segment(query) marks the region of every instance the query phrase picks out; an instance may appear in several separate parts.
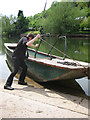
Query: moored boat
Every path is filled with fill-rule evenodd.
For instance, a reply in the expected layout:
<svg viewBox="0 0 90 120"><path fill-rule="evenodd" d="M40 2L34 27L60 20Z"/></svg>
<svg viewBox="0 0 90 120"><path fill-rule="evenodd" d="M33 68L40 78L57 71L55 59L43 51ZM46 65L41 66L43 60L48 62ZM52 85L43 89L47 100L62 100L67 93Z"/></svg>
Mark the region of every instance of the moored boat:
<svg viewBox="0 0 90 120"><path fill-rule="evenodd" d="M29 57L26 59L25 60L26 63L28 67L28 70L27 74L28 76L36 81L43 82L51 81L73 79L79 78L83 77L88 76L88 63L79 61L74 61L71 59L65 58L63 61L63 58L58 56L53 55L49 55L49 54L43 52L37 51L37 54L36 51L34 49L28 48ZM12 53L15 48L16 48L17 44L15 43L6 43L3 45L5 45L7 60L7 62L10 68L13 69ZM36 56L35 58L35 54L36 52Z"/></svg>

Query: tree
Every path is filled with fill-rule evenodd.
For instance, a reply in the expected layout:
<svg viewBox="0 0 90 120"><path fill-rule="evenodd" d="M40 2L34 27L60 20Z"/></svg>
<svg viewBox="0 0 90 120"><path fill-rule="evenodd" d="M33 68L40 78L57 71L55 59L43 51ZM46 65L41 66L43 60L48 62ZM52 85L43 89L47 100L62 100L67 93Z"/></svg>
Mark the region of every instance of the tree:
<svg viewBox="0 0 90 120"><path fill-rule="evenodd" d="M78 18L76 21L76 18L81 16L85 13L81 13L80 9L79 7L75 7L74 3L72 2L60 2L56 3L56 5L52 5L50 9L49 9L47 13L47 17L45 20L44 18L43 27L46 33L47 32L61 34L66 33L64 34L74 32L78 30L79 30L80 25L80 21Z"/></svg>
<svg viewBox="0 0 90 120"><path fill-rule="evenodd" d="M89 17L85 17L82 21L80 25L81 30L84 30L85 29L89 31L90 27L90 22L89 24L90 19L90 15Z"/></svg>
<svg viewBox="0 0 90 120"><path fill-rule="evenodd" d="M14 23L16 21L16 17L12 15L10 17L4 16L1 17L2 23L2 33L8 36L9 38L9 36L13 36L14 26L15 28Z"/></svg>
<svg viewBox="0 0 90 120"><path fill-rule="evenodd" d="M17 36L21 34L22 33L26 32L28 28L28 25L29 21L25 16L24 18L23 11L19 10L18 17L16 18L15 16L14 18L12 14L10 17L4 16L1 17L2 23L2 30L3 34L7 35L8 37L11 36Z"/></svg>
<svg viewBox="0 0 90 120"><path fill-rule="evenodd" d="M24 17L23 12L22 10L19 10L18 14L18 18L20 15L23 15Z"/></svg>
<svg viewBox="0 0 90 120"><path fill-rule="evenodd" d="M20 9L18 14L17 21L13 24L15 24L15 33L16 35L20 35L22 33L26 32L28 29L29 20L25 17L24 18L23 12L22 10L22 13Z"/></svg>
<svg viewBox="0 0 90 120"><path fill-rule="evenodd" d="M90 4L89 2L77 2L76 5L81 9L79 10L83 13L82 18L80 21L80 30L84 31L83 30L85 29L89 31L90 25L89 20L90 22L90 11L89 13L90 9L90 6L89 8Z"/></svg>
<svg viewBox="0 0 90 120"><path fill-rule="evenodd" d="M41 23L42 13L37 13L39 14L36 14L33 16L28 17L29 23L29 27L32 27L36 30L38 30L39 26L40 28Z"/></svg>

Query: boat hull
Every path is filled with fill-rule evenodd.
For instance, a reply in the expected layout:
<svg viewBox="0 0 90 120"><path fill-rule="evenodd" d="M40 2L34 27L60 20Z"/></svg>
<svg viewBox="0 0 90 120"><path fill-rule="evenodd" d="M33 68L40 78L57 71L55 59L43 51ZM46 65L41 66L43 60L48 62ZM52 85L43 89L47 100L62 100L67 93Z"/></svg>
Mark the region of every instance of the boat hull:
<svg viewBox="0 0 90 120"><path fill-rule="evenodd" d="M86 73L88 68L78 68L76 69L68 67L63 67L59 65L58 66L55 62L53 65L52 60L46 60L46 61L40 58L34 58L30 57L27 59L25 59L25 61L28 67L27 75L31 78L35 80L35 81L42 82L52 81L59 80L66 80L84 77L86 76ZM11 55L12 57L12 54L13 50L8 49L8 45L10 44L5 44L6 51L7 61L12 71L13 67L13 61ZM42 56L47 57L49 58L50 56L44 54L38 53L37 56L39 55L40 56L41 54L42 58L44 57ZM31 53L32 55L35 51L29 50L29 52L34 52L32 53ZM54 56L53 57L55 60ZM13 44L12 45L13 47Z"/></svg>

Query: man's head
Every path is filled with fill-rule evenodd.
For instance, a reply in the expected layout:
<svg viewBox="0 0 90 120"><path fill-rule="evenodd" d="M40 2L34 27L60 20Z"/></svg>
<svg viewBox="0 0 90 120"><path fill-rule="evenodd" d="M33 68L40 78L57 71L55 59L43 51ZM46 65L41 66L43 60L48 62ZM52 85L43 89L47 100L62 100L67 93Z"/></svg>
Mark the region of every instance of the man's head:
<svg viewBox="0 0 90 120"><path fill-rule="evenodd" d="M32 40L34 37L35 36L31 33L30 33L26 36L30 39L28 40Z"/></svg>

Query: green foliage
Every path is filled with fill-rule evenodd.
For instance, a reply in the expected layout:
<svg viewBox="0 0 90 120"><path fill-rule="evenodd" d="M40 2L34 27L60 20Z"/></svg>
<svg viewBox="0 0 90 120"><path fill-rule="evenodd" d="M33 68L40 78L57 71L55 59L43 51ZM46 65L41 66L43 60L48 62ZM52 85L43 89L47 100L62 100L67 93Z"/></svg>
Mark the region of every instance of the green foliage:
<svg viewBox="0 0 90 120"><path fill-rule="evenodd" d="M87 19L87 17L84 18L80 25L81 30L83 28L88 28L86 29L90 28L90 21L89 23L90 19L90 15Z"/></svg>
<svg viewBox="0 0 90 120"><path fill-rule="evenodd" d="M42 13L38 13L39 14L35 14L33 17L31 16L27 18L29 21L29 27L33 27L35 29L33 30L38 30L38 29L40 26L41 21Z"/></svg>
<svg viewBox="0 0 90 120"><path fill-rule="evenodd" d="M43 25L45 32L55 33L60 34L73 32L79 30L80 21L78 18L76 21L76 18L81 16L86 13L84 12L82 12L79 7L75 7L75 5L71 2L61 2L57 3L56 5L54 5L48 10L47 17L44 21Z"/></svg>
<svg viewBox="0 0 90 120"><path fill-rule="evenodd" d="M28 28L28 25L29 21L25 16L24 18L23 12L19 11L21 13L18 13L18 17L17 18L12 16L12 14L10 17L4 16L1 17L2 23L2 33L8 36L8 37L11 36L9 37L14 36L18 36L22 33L26 32Z"/></svg>
<svg viewBox="0 0 90 120"><path fill-rule="evenodd" d="M28 23L29 23L28 19L25 19L27 18L23 16L23 15L22 13L19 17L18 15L17 21L13 24L15 24L15 31L16 35L20 35L22 33L26 32L28 28Z"/></svg>
<svg viewBox="0 0 90 120"><path fill-rule="evenodd" d="M41 29L41 33L47 33L60 34L64 34L77 32L82 30L82 28L90 28L90 24L89 23L90 19L90 15L89 10L90 10L89 6L89 2L68 2L64 0L61 1L63 2L60 2L54 1L49 9L40 13L33 15L35 16L24 17L23 12L24 11L19 10L17 18L11 15L10 17L5 16L1 16L0 19L2 22L2 30L3 34L7 35L8 36L17 36L21 34L26 32L29 29L33 28L30 32L35 31L34 33L36 34L38 32L39 28L43 28ZM74 0L70 0L72 1Z"/></svg>
<svg viewBox="0 0 90 120"><path fill-rule="evenodd" d="M14 26L15 28L14 22L16 21L16 17L13 17L13 15L9 16L11 17L3 16L1 17L2 23L2 33L8 36L8 38L11 34L11 37L14 31Z"/></svg>
<svg viewBox="0 0 90 120"><path fill-rule="evenodd" d="M29 31L24 33L25 34L30 34L28 33L37 34L40 32L38 31Z"/></svg>
<svg viewBox="0 0 90 120"><path fill-rule="evenodd" d="M23 11L21 10L19 10L18 14L18 18L20 15L24 16L23 13Z"/></svg>
<svg viewBox="0 0 90 120"><path fill-rule="evenodd" d="M89 2L78 2L76 3L78 7L79 7L81 12L82 12L82 16L83 16L80 20L80 30L82 30L90 28L90 22L89 24L90 19L90 15L89 10L90 12Z"/></svg>

